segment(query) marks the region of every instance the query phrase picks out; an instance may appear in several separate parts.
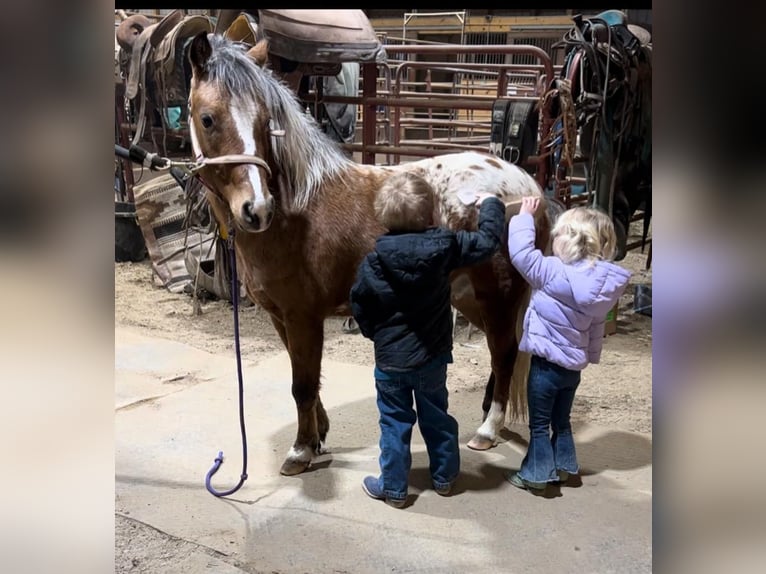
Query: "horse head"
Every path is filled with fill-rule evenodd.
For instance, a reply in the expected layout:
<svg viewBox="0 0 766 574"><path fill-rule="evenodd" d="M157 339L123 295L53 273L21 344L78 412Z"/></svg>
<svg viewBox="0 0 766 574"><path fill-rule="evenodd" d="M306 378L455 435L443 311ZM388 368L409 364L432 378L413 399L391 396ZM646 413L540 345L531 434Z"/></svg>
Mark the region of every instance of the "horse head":
<svg viewBox="0 0 766 574"><path fill-rule="evenodd" d="M265 73L260 67L265 59L265 45L259 45L247 52L243 46L203 32L193 39L189 51L192 73L189 100L189 124L195 155L205 165L199 170L200 176L219 202L230 211L229 219L239 229L249 232L261 232L268 229L276 210L275 199L270 190L270 183L274 161L271 154L272 118L263 95L253 87L263 80L258 76Z"/></svg>

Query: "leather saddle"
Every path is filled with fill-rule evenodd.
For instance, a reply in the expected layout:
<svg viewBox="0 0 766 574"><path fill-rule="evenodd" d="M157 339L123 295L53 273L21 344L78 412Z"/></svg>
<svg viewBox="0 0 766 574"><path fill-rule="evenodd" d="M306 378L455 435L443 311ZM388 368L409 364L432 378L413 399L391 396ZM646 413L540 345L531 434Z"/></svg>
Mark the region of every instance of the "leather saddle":
<svg viewBox="0 0 766 574"><path fill-rule="evenodd" d="M132 52L133 46L140 34L148 27L152 25L152 20L141 14L136 14L130 16L120 23L115 33L117 42L121 48L127 52Z"/></svg>
<svg viewBox="0 0 766 574"><path fill-rule="evenodd" d="M190 73L187 69L184 55L187 44L196 34L202 31L212 32L213 25L209 18L197 15L187 16L179 9L171 12L156 24L148 24L149 20L142 15L134 15L123 21L116 33L118 42L125 53L130 55L126 65L127 71L126 98L133 100L140 95L140 109L133 143L137 143L143 134L146 120L146 101L148 97L158 108L163 108L186 105L187 89Z"/></svg>
<svg viewBox="0 0 766 574"><path fill-rule="evenodd" d="M297 62L311 63L376 62L382 63L386 62L386 53L378 40L368 19L362 10L270 10L259 10L259 25L269 42L269 52Z"/></svg>
<svg viewBox="0 0 766 574"><path fill-rule="evenodd" d="M166 106L185 106L187 102L187 88L190 78L190 73L187 73L186 66L185 50L191 39L201 32L212 32L212 23L207 17L199 15L191 15L183 18L163 35L156 46L152 58L155 78L161 91L160 97Z"/></svg>
<svg viewBox="0 0 766 574"><path fill-rule="evenodd" d="M626 15L618 10L608 10L586 19L580 13L573 18L575 25L579 30L586 41L595 43L604 44L610 43L619 45L632 57L636 55L642 46L640 39L633 34L629 28Z"/></svg>
<svg viewBox="0 0 766 574"><path fill-rule="evenodd" d="M233 41L243 43L253 47L260 38L257 22L253 15L242 11L223 32L224 37Z"/></svg>

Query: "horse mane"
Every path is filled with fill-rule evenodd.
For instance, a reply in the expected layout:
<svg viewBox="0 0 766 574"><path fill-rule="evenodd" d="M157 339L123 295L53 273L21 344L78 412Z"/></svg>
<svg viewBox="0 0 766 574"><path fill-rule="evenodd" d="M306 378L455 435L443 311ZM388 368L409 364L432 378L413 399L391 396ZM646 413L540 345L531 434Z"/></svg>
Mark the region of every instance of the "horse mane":
<svg viewBox="0 0 766 574"><path fill-rule="evenodd" d="M210 39L212 53L207 63L208 77L235 98L251 98L253 102L263 101L273 122L273 129L284 130L285 136L273 137L271 141L276 161L287 179L288 189L281 190L293 210L298 211L305 209L321 184L329 178L339 176L354 163L345 156L336 144L319 129L314 118L304 112L292 91L276 77L270 69L260 66L246 53L247 47L214 34Z"/></svg>

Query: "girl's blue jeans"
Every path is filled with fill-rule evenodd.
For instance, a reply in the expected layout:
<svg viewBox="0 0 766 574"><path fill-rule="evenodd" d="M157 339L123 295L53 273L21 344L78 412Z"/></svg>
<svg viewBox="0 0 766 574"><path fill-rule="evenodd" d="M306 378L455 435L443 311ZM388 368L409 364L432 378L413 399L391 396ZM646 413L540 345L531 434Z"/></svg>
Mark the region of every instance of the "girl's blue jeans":
<svg viewBox="0 0 766 574"><path fill-rule="evenodd" d="M430 463L430 472L434 488L446 487L454 481L459 473L460 461L457 421L448 413L448 391L446 386L447 364L445 363L415 371L402 373L375 371L378 409L380 416L380 484L386 497L397 500L406 499L411 459L410 445L413 425L417 421L426 445ZM413 408L413 398L417 412Z"/></svg>
<svg viewBox="0 0 766 574"><path fill-rule="evenodd" d="M574 474L579 472L570 420L570 415L576 390L580 381L580 371L570 370L552 363L541 357L533 355L528 380L528 410L530 434L530 441L528 451L522 463L518 476L527 481L541 483L559 480L555 471L559 470Z"/></svg>

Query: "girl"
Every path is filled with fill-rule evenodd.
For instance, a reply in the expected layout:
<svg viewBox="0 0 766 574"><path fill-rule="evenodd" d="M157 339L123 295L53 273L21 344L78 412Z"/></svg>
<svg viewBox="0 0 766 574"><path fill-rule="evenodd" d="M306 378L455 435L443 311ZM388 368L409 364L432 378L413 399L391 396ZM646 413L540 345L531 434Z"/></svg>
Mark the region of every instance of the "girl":
<svg viewBox="0 0 766 574"><path fill-rule="evenodd" d="M508 245L512 263L533 288L529 306L525 316L523 334L519 349L532 354L528 383L528 402L530 437L529 448L518 473L509 473L505 476L514 486L541 492L549 482L567 481L569 475L579 473L570 421L570 414L581 371L590 363L599 363L606 315L626 289L630 275L628 271L610 262L614 257L616 241L613 223L605 213L593 208L579 207L563 212L552 229L553 257L546 257L534 247L535 233L533 216L539 205L539 198L528 197L523 199L520 211L509 223Z"/></svg>

